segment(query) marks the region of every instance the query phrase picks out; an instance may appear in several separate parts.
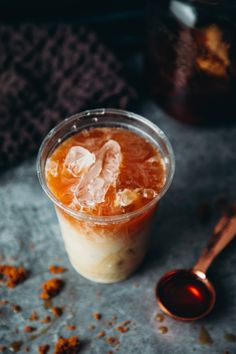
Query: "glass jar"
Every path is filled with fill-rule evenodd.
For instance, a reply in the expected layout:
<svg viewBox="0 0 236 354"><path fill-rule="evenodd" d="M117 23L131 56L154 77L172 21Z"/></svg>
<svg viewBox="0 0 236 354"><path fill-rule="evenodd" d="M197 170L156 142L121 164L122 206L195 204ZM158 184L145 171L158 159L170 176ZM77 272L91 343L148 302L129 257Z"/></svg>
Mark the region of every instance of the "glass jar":
<svg viewBox="0 0 236 354"><path fill-rule="evenodd" d="M152 94L157 101L169 114L182 121L190 123L210 123L215 124L222 122L236 120L236 2L232 0L149 0L148 11L148 54L149 86Z"/></svg>

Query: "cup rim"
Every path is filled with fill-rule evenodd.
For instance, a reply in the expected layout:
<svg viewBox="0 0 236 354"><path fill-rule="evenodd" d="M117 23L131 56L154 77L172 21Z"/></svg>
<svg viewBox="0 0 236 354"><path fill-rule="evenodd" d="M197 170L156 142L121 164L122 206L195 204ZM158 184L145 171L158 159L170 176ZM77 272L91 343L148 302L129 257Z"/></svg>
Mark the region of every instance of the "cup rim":
<svg viewBox="0 0 236 354"><path fill-rule="evenodd" d="M126 221L142 214L149 210L163 197L169 188L173 179L175 168L175 159L173 149L169 140L164 132L156 125L146 118L138 114L128 111L110 108L99 108L97 109L86 110L68 117L51 129L42 142L38 152L36 163L37 177L38 175L39 182L42 188L51 201L58 207L68 214L76 219L83 221L92 222L100 224L104 224L116 223L120 221ZM92 115L98 115L111 114L121 116L131 117L152 129L164 143L169 154L170 166L168 176L167 174L165 183L160 193L149 202L142 207L134 211L123 214L117 215L99 216L89 215L83 212L74 210L65 205L56 198L50 190L46 182L44 171L42 171L42 151L46 148L48 143L63 126L80 118ZM44 168L45 170L45 163Z"/></svg>

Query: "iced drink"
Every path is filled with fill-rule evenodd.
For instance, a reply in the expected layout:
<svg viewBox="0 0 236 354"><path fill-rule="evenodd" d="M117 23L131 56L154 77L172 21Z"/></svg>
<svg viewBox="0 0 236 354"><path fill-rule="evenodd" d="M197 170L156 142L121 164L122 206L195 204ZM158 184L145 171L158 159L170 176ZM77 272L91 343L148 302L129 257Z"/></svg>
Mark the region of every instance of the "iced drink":
<svg viewBox="0 0 236 354"><path fill-rule="evenodd" d="M66 120L54 129L44 141L40 150L38 162L38 171L41 183L45 191L54 202L64 241L71 263L80 274L91 280L104 283L112 283L126 278L135 271L142 261L148 248L151 219L158 201L170 184L174 171L172 150L167 139L161 131L149 121L132 113L116 110L91 110L75 116Z"/></svg>

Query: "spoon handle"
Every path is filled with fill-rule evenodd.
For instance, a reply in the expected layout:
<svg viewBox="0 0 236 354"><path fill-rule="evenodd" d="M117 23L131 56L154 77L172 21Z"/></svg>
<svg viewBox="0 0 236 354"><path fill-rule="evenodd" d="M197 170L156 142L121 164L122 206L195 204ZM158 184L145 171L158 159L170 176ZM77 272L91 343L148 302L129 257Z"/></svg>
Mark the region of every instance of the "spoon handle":
<svg viewBox="0 0 236 354"><path fill-rule="evenodd" d="M216 225L213 234L210 238L206 246L193 268L194 271L200 271L205 274L212 262L215 258L228 244L236 235L236 215L232 216L226 216L228 215L222 217Z"/></svg>

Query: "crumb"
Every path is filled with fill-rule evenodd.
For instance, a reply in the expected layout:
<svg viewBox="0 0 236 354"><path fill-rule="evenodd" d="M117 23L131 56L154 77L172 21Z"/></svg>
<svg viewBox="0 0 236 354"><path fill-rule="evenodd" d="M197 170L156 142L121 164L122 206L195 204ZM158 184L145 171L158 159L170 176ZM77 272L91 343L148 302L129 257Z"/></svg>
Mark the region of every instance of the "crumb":
<svg viewBox="0 0 236 354"><path fill-rule="evenodd" d="M54 274L58 274L63 273L67 271L67 269L61 266L54 265L50 265L49 267L49 271Z"/></svg>
<svg viewBox="0 0 236 354"><path fill-rule="evenodd" d="M119 344L119 339L116 337L110 336L108 337L107 338L107 343L111 345L114 345L115 346Z"/></svg>
<svg viewBox="0 0 236 354"><path fill-rule="evenodd" d="M36 328L31 326L25 326L24 328L24 332L27 333L31 333L36 330Z"/></svg>
<svg viewBox="0 0 236 354"><path fill-rule="evenodd" d="M48 344L43 344L39 346L38 349L38 353L41 354L45 354L49 351L50 347Z"/></svg>
<svg viewBox="0 0 236 354"><path fill-rule="evenodd" d="M99 320L101 320L102 316L100 313L96 312L95 311L92 315L94 319L98 321Z"/></svg>
<svg viewBox="0 0 236 354"><path fill-rule="evenodd" d="M119 326L115 329L121 333L125 333L125 332L129 331L129 327L125 327Z"/></svg>
<svg viewBox="0 0 236 354"><path fill-rule="evenodd" d="M22 310L21 306L20 306L16 304L12 304L11 307L12 310L17 313L21 312Z"/></svg>
<svg viewBox="0 0 236 354"><path fill-rule="evenodd" d="M162 314L158 313L155 317L155 320L161 322L165 321L164 320L164 316Z"/></svg>
<svg viewBox="0 0 236 354"><path fill-rule="evenodd" d="M64 310L64 308L62 307L54 307L50 309L52 310L51 311L55 317L59 317L63 314Z"/></svg>
<svg viewBox="0 0 236 354"><path fill-rule="evenodd" d="M25 280L27 276L27 272L24 267L20 267L12 266L4 264L1 264L0 267L0 276L4 277L3 278L3 283L5 283L8 288L13 288L24 281Z"/></svg>
<svg viewBox="0 0 236 354"><path fill-rule="evenodd" d="M106 334L106 332L102 330L103 331L101 331L97 334L97 338L103 338Z"/></svg>
<svg viewBox="0 0 236 354"><path fill-rule="evenodd" d="M114 354L112 353L114 352L111 351L107 352L107 354Z"/></svg>
<svg viewBox="0 0 236 354"><path fill-rule="evenodd" d="M71 330L72 331L76 329L76 326L74 325L67 325L66 328L67 330Z"/></svg>
<svg viewBox="0 0 236 354"><path fill-rule="evenodd" d="M231 333L225 333L224 336L225 340L227 340L229 342L236 342L236 335Z"/></svg>
<svg viewBox="0 0 236 354"><path fill-rule="evenodd" d="M105 324L106 326L111 328L114 324L114 322L113 321L105 320Z"/></svg>
<svg viewBox="0 0 236 354"><path fill-rule="evenodd" d="M26 352L30 352L30 348L29 347L25 347L24 351Z"/></svg>
<svg viewBox="0 0 236 354"><path fill-rule="evenodd" d="M0 353L2 353L8 348L6 346L2 345L0 345Z"/></svg>
<svg viewBox="0 0 236 354"><path fill-rule="evenodd" d="M42 287L42 291L40 295L40 298L44 300L50 299L51 298L59 294L62 289L64 285L64 281L60 279L54 278L52 278L43 283L41 287Z"/></svg>
<svg viewBox="0 0 236 354"><path fill-rule="evenodd" d="M91 331L92 331L96 329L96 326L95 325L91 325L87 328Z"/></svg>
<svg viewBox="0 0 236 354"><path fill-rule="evenodd" d="M9 304L9 301L7 300L0 300L0 305L5 305Z"/></svg>
<svg viewBox="0 0 236 354"><path fill-rule="evenodd" d="M37 321L39 318L38 313L35 311L33 311L30 316L29 319L31 321Z"/></svg>
<svg viewBox="0 0 236 354"><path fill-rule="evenodd" d="M168 332L168 328L165 326L160 326L159 328L159 332L162 334L166 334Z"/></svg>
<svg viewBox="0 0 236 354"><path fill-rule="evenodd" d="M122 333L124 333L128 331L129 331L128 323L129 324L132 322L128 320L125 321L119 324L116 328L116 330Z"/></svg>
<svg viewBox="0 0 236 354"><path fill-rule="evenodd" d="M76 354L79 352L80 348L80 344L77 336L71 336L73 337L66 338L60 337L55 345L53 354L72 354Z"/></svg>
<svg viewBox="0 0 236 354"><path fill-rule="evenodd" d="M48 315L46 315L41 321L41 323L46 324L50 322L51 321L51 317Z"/></svg>

